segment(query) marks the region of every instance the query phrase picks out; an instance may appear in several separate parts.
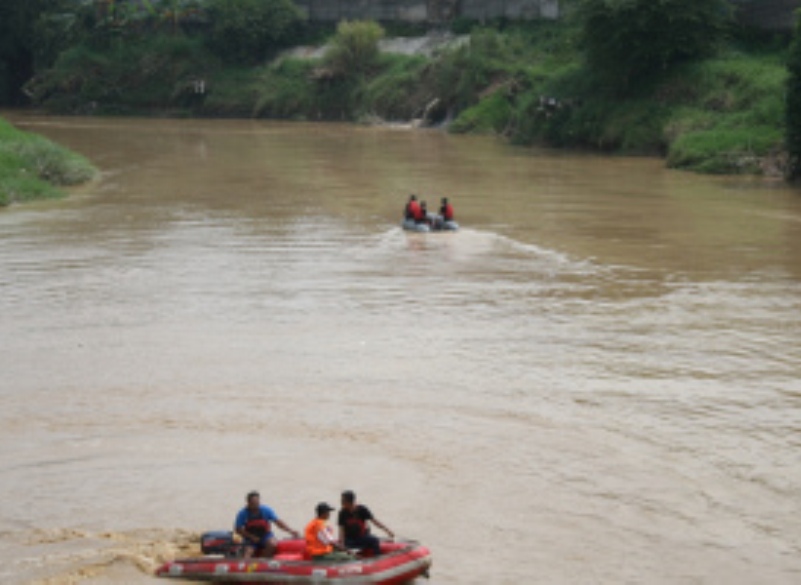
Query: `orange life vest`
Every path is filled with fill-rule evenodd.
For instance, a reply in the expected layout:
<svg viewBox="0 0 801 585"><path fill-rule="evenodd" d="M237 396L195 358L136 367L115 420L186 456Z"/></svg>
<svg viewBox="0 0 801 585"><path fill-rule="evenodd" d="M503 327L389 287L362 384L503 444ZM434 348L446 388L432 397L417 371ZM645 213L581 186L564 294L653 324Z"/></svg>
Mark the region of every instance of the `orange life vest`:
<svg viewBox="0 0 801 585"><path fill-rule="evenodd" d="M307 552L311 557L321 556L329 553L333 551L333 547L323 542L319 539L319 532L327 529L326 521L317 517L307 525L305 531L305 537Z"/></svg>

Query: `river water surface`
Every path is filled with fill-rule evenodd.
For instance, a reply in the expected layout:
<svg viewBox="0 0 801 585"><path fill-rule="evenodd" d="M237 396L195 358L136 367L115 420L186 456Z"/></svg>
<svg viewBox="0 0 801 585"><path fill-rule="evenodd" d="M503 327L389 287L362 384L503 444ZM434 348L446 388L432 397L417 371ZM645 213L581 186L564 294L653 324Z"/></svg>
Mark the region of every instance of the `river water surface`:
<svg viewBox="0 0 801 585"><path fill-rule="evenodd" d="M511 148L491 138L454 137L436 132L263 122L64 119L11 115L15 122L82 152L104 171L100 180L63 200L0 210L0 583L149 583L157 562L186 550L201 530L229 528L247 490L256 488L290 526L302 529L320 499L337 504L339 491L350 487L398 536L419 539L434 550L431 584L801 583L801 196L777 183L759 179L705 177L665 170L661 161ZM464 229L456 234L407 235L397 227L401 209L411 191L435 204L450 195Z"/></svg>

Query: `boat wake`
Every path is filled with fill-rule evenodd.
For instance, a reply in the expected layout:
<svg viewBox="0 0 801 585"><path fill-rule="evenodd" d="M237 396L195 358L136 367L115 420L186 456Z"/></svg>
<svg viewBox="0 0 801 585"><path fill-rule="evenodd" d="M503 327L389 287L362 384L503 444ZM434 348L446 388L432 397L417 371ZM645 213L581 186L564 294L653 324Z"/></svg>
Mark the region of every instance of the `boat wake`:
<svg viewBox="0 0 801 585"><path fill-rule="evenodd" d="M394 227L377 234L374 238L373 245L375 249L388 251L406 247L415 250L444 250L455 253L457 258L485 257L489 256L501 260L511 258L527 261L535 261L549 271L564 271L569 273L578 272L584 274L603 271L603 267L597 264L592 258L580 259L560 251L535 244L520 241L493 231L480 229L462 227L458 232L419 233L406 231L399 227Z"/></svg>
<svg viewBox="0 0 801 585"><path fill-rule="evenodd" d="M89 583L123 582L128 583L149 582L158 566L177 556L190 556L197 553L199 535L185 530L145 529L131 531L94 533L75 529L54 529L50 530L36 530L10 544L15 553L14 559L5 563L5 569L0 572L0 582L16 581L20 575L28 575L27 583L35 585L67 585Z"/></svg>

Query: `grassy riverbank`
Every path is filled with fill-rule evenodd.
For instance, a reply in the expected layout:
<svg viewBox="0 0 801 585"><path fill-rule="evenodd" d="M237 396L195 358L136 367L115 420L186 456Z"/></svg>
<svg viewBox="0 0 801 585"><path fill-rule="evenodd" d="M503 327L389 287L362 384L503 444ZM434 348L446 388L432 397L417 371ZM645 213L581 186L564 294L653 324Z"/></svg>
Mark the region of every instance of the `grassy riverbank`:
<svg viewBox="0 0 801 585"><path fill-rule="evenodd" d="M779 173L782 167L786 42L740 43L732 41L714 57L680 66L658 80L627 91L624 97L584 64L583 53L577 48L577 30L568 23L539 22L522 25L472 28L469 41L429 57L379 53L355 67L338 67L331 54L319 59L286 58L256 66L234 66L217 58L200 39L182 35L151 34L100 50L80 45L63 52L52 69L39 75L29 87L37 103L56 113L150 114L156 111L170 115L260 117L304 120L401 121L424 119L429 123L450 122L451 132L496 133L516 143L665 156L669 166L711 173Z"/></svg>
<svg viewBox="0 0 801 585"><path fill-rule="evenodd" d="M94 177L97 171L85 158L38 135L18 130L6 121L0 118L0 206L6 206L14 202L60 197L64 193L61 187L79 184L87 181Z"/></svg>

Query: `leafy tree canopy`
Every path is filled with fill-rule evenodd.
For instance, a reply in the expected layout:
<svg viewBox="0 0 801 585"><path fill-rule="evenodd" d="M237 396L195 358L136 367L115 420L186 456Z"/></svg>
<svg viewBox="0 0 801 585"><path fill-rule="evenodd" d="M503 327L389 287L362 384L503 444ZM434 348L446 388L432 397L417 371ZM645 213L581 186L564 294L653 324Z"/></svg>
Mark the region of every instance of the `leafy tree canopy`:
<svg viewBox="0 0 801 585"><path fill-rule="evenodd" d="M726 0L580 0L577 13L581 28L581 36L588 63L595 72L611 81L618 90L631 91L636 84L656 77L675 64L709 55L714 51L724 36L732 17L731 4Z"/></svg>
<svg viewBox="0 0 801 585"><path fill-rule="evenodd" d="M1 0L0 5L0 103L17 104L22 98L19 88L33 73L36 54L39 50L37 30L38 24L42 19L59 10L66 4L66 0Z"/></svg>
<svg viewBox="0 0 801 585"><path fill-rule="evenodd" d="M246 65L256 63L266 58L273 51L289 43L296 26L300 22L301 14L292 0L209 0L206 7L212 26L210 43L213 51L225 60Z"/></svg>

